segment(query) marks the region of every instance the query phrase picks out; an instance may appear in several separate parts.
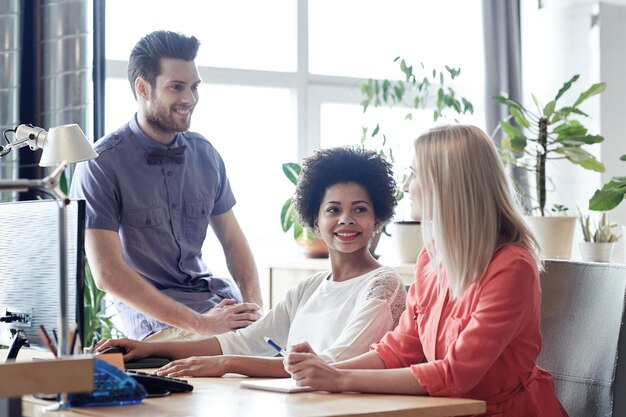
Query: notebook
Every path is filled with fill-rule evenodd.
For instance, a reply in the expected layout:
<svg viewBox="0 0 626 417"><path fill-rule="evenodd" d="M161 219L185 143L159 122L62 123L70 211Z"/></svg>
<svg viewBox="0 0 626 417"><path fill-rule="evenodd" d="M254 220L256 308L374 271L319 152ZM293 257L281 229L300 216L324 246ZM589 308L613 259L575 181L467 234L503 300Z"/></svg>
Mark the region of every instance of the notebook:
<svg viewBox="0 0 626 417"><path fill-rule="evenodd" d="M256 389L263 390L286 393L292 393L312 391L315 390L311 387L307 386L297 386L296 381L291 378L282 378L278 379L256 380L245 380L240 382L240 388Z"/></svg>

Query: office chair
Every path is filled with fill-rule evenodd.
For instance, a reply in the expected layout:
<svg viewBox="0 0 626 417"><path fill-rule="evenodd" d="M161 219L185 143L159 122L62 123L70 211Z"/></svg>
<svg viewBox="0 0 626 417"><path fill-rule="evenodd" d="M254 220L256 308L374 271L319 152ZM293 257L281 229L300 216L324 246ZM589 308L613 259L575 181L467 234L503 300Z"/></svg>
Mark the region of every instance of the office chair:
<svg viewBox="0 0 626 417"><path fill-rule="evenodd" d="M626 265L549 260L545 264L545 271L541 276L542 298L542 323L543 347L537 363L553 375L557 395L570 417L626 417L626 338L624 330L624 321L626 286Z"/></svg>

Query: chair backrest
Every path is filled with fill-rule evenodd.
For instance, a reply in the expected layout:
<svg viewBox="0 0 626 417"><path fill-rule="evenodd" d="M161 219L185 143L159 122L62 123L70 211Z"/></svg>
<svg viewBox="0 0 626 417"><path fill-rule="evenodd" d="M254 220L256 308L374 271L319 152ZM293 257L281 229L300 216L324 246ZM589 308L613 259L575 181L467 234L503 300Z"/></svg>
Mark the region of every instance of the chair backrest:
<svg viewBox="0 0 626 417"><path fill-rule="evenodd" d="M623 330L626 289L626 265L556 261L545 262L545 272L541 275L542 298L542 321L543 347L537 363L553 375L557 396L571 417L626 416L626 337Z"/></svg>

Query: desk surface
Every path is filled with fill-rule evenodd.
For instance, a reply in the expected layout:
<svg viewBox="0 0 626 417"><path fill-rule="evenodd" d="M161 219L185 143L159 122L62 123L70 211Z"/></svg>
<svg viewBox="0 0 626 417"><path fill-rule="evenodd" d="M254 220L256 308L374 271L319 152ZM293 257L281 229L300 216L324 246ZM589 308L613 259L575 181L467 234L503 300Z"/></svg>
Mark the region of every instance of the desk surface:
<svg viewBox="0 0 626 417"><path fill-rule="evenodd" d="M455 416L484 413L485 407L484 402L474 400L420 396L375 395L367 394L334 394L322 392L312 392L287 394L238 388L242 378L237 376L228 376L223 378L189 378L189 382L195 386L193 393L174 394L166 397L145 399L141 405L114 407L76 408L71 411L54 415L60 417L93 416L97 417L112 416L156 417L161 416L204 416L209 414L222 417L257 417L261 415L270 415L274 417L374 416L379 417ZM51 414L41 414L41 407L50 403L36 399L31 396L25 396L23 402L24 416L35 417L46 417Z"/></svg>

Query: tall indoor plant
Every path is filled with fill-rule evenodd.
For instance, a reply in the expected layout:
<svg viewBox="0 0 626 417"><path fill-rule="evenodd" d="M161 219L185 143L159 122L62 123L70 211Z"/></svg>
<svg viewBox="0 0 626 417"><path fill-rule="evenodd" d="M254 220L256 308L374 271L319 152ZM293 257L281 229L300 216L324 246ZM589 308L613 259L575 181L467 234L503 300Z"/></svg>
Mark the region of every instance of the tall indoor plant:
<svg viewBox="0 0 626 417"><path fill-rule="evenodd" d="M581 104L591 97L601 93L606 87L605 83L596 83L581 93L573 103L557 107L558 101L572 86L578 79L580 75L575 75L560 88L555 97L543 106L533 94L533 101L536 108L532 109L504 94L493 97L495 101L508 107L509 116L499 123L503 136L501 143L503 161L507 163L524 169L533 175L536 204L535 208L540 218L527 217L529 222L537 234L545 257L556 258L569 258L571 254L571 244L576 218L560 216L547 218L546 199L546 164L553 159L565 159L586 169L598 172L604 172L604 165L583 147L604 141L601 135L590 134L580 119L590 117L580 109ZM556 224L565 224L563 231L555 231L551 229ZM543 227L548 227L550 230L543 232ZM559 245L553 248L552 242Z"/></svg>

